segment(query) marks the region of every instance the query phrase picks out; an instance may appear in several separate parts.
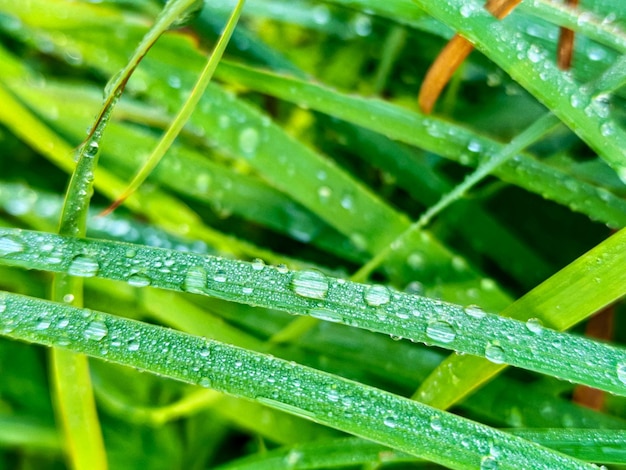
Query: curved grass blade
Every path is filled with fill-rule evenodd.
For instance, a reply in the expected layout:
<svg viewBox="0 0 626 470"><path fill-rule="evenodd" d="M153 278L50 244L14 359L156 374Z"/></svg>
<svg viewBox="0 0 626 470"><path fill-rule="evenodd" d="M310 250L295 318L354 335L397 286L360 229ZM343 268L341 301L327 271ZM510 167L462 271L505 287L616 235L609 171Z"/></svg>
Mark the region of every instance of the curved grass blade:
<svg viewBox="0 0 626 470"><path fill-rule="evenodd" d="M492 463L502 469L532 468L543 469L563 468L590 469L595 467L488 427L389 393L286 361L156 326L95 312L8 293L1 293L0 332L13 338L67 349L169 377L181 381L212 388L245 398L369 439L391 447L453 468L469 469ZM50 324L45 330L39 327L43 316ZM163 353L163 345L170 345L167 353Z"/></svg>
<svg viewBox="0 0 626 470"><path fill-rule="evenodd" d="M561 331L572 326L626 294L626 272L623 268L626 263L626 228L618 232L560 271L505 309L501 315L528 322L529 328L536 328L541 331L541 322L551 328ZM447 408L452 405L505 368L506 366L492 363L476 357L461 357L453 355L443 362L422 384L415 394L414 398L439 408ZM588 367L594 367L594 363L590 362ZM626 374L621 375L626 380Z"/></svg>
<svg viewBox="0 0 626 470"><path fill-rule="evenodd" d="M189 96L169 127L142 167L122 194L101 215L108 214L125 201L145 180L161 160L197 106L218 64L221 59L232 34L236 26L245 0L239 0L226 24L225 28Z"/></svg>
<svg viewBox="0 0 626 470"><path fill-rule="evenodd" d="M233 301L280 310L362 328L487 358L498 366L505 363L580 383L621 395L626 395L626 351L593 341L478 310L393 291L383 286L370 286L328 277L317 271L294 271L251 263L116 242L78 239L15 229L0 229L0 238L8 247L0 263L91 277L95 276L124 281L136 285L150 286L207 295ZM616 273L616 262L626 255L626 249L605 262L604 269L591 270L589 277L605 279L601 296L596 291L598 287L586 285L597 297L589 304L623 295L625 283L623 269ZM577 262L584 265L591 258L623 248L625 229ZM549 326L559 321L567 322L583 311L569 300L568 308L549 323L550 317L544 319ZM524 312L535 317L537 305L533 302ZM164 262L169 265L168 273L163 273L160 267ZM551 289L545 303L556 297ZM570 275L561 275L565 281L571 281ZM130 260L126 255L130 250L134 255ZM141 285L136 282L137 275L142 279ZM544 286L542 297L548 295ZM46 253L45 246L54 248ZM573 281L570 286L580 286Z"/></svg>

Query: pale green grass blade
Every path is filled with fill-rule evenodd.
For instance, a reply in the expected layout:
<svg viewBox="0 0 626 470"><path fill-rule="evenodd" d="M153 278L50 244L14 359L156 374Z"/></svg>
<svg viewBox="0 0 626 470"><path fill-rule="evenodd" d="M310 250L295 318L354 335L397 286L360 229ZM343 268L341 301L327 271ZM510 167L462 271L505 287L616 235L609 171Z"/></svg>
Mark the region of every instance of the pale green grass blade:
<svg viewBox="0 0 626 470"><path fill-rule="evenodd" d="M502 144L478 135L464 128L433 117L426 117L418 113L376 99L362 98L340 93L324 86L239 65L223 62L217 70L218 77L282 99L301 104L378 132L390 137L464 163L473 165L482 158L493 155L502 148ZM614 227L626 226L626 201L604 189L574 178L527 155L517 155L513 160L493 172L497 177L585 214L593 220L599 220Z"/></svg>
<svg viewBox="0 0 626 470"><path fill-rule="evenodd" d="M574 381L622 395L626 395L624 376L626 354L623 350L535 325L487 313L473 307L468 308L392 291L382 286L369 286L331 278L317 271L296 271L244 262L113 242L67 238L49 234L11 229L0 229L0 234L6 246L2 263L87 277L96 276L128 282L132 285L150 286L202 294L249 304L267 307L384 333L487 358L499 367L505 363ZM605 262L605 270L593 270L593 278L605 276L603 295L605 301L621 295L626 284L623 280L624 272L615 273L616 257ZM623 242L617 235L611 239L614 251L623 248ZM593 253L594 263L598 254L608 254L610 250L601 245ZM531 318L543 313L535 308L522 310ZM55 247L52 253L41 256L44 245ZM167 261L170 266L166 274L156 265ZM600 302L597 297L588 301L590 306ZM570 315L581 312L579 305ZM130 249L134 256L129 259L126 254ZM549 296L544 302L554 298L554 292ZM588 263L588 258L577 263Z"/></svg>
<svg viewBox="0 0 626 470"><path fill-rule="evenodd" d="M626 294L626 272L623 268L626 263L626 229L623 229L551 277L503 311L501 315L528 321L529 328L534 329L541 335L541 322L552 329L564 330L572 326ZM414 398L441 408L447 408L502 370L505 366L491 363L476 357L449 356L421 385ZM591 360L587 367L595 367L595 363Z"/></svg>
<svg viewBox="0 0 626 470"><path fill-rule="evenodd" d="M1 316L2 333L11 337L58 347L60 342L72 350L170 377L178 380L224 391L239 396L358 435L363 435L382 444L455 468L466 469L493 463L503 470L531 466L538 469L566 468L577 469L595 468L590 465L487 427L386 392L278 359L155 326L123 319L103 313L84 310L4 292L1 298L3 309ZM38 328L44 315L50 327L44 329ZM162 350L165 344L172 345L165 355ZM329 401L329 392L338 399ZM71 317L69 326L63 321ZM440 452L443 446L449 451ZM495 455L491 450L498 446Z"/></svg>

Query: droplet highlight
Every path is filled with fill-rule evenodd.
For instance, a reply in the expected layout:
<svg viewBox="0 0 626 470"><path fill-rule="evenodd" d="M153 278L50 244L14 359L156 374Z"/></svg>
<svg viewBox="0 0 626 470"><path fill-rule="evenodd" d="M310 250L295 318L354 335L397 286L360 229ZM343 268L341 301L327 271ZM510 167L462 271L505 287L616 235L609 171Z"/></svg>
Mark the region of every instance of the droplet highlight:
<svg viewBox="0 0 626 470"><path fill-rule="evenodd" d="M428 337L434 341L445 343L449 343L453 341L456 337L456 331L453 326L449 323L441 320L437 320L429 324L426 329L426 333Z"/></svg>
<svg viewBox="0 0 626 470"><path fill-rule="evenodd" d="M380 306L386 304L390 301L391 294L388 288L382 285L374 285L367 288L364 295L364 299L367 304L371 306Z"/></svg>
<svg viewBox="0 0 626 470"><path fill-rule="evenodd" d="M98 273L99 269L99 265L98 261L94 258L86 255L78 255L72 260L68 269L68 273L71 275L81 277L93 277Z"/></svg>

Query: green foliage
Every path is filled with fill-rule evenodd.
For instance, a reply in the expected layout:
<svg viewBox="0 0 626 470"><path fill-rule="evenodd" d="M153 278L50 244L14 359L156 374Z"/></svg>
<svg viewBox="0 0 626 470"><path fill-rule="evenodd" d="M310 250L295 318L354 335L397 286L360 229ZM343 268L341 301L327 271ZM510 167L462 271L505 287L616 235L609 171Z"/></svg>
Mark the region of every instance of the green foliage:
<svg viewBox="0 0 626 470"><path fill-rule="evenodd" d="M621 298L626 294L626 138L624 104L626 29L624 4L617 0L590 1L576 11L547 1L525 1L504 21L497 21L475 0L310 1L248 0L214 80L201 95L191 92L237 1L72 2L65 0L0 1L0 371L0 467L73 468L354 468L567 469L625 465L626 369ZM450 84L432 117L416 111L416 96L424 71L453 31L465 36L478 48ZM562 72L553 63L559 25L577 31L573 70ZM614 315L615 335L602 341L583 337L590 317ZM156 165L146 182L113 214L98 216L143 168L142 178ZM602 410L592 410L572 401L584 385L604 391ZM150 152L172 145L159 162ZM53 352L48 363L39 344Z"/></svg>

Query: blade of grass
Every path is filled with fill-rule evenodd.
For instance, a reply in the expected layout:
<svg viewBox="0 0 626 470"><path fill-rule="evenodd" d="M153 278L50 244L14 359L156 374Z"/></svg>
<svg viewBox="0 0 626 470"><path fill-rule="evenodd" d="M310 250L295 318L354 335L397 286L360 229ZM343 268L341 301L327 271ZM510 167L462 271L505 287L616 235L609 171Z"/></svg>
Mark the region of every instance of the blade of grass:
<svg viewBox="0 0 626 470"><path fill-rule="evenodd" d="M499 367L505 363L566 379L626 396L626 383L623 379L626 366L626 352L620 349L539 326L469 308L392 291L382 286L369 286L328 277L317 271L294 271L251 263L114 242L79 239L13 229L0 229L0 235L8 247L0 263L56 272L77 272L87 277L95 276L125 281L134 286L137 275L141 276L141 285L202 294L257 306L262 306L362 328L487 358ZM523 312L532 316L544 313L543 318L549 326L587 316L573 299L586 290L596 298L588 300L589 306L624 295L626 274L619 266L626 254L623 248L626 233L624 229L575 262L586 267L591 259L594 264L598 256L611 256L596 269L587 269L585 277L577 269L575 283L568 271L559 278L564 282L573 281L562 292L568 291L567 308L559 309L557 315L549 316L537 308L537 304L527 305ZM554 294L554 281L542 289L541 301L550 303L561 296ZM168 262L170 272L164 274L156 264ZM45 246L54 246L54 252L40 256ZM130 249L134 255L131 260L125 255Z"/></svg>
<svg viewBox="0 0 626 470"><path fill-rule="evenodd" d="M502 148L502 144L478 135L466 129L432 117L428 117L379 100L362 98L340 93L320 85L223 61L216 73L218 78L239 84L254 90L309 107L383 134L387 136L457 161L467 158L472 166L480 155L474 152L468 152L468 147L479 149L479 153L486 158L496 153ZM536 160L522 153L493 172L497 177L585 214L594 220L599 220L613 227L626 227L626 201L593 185L572 177L565 173Z"/></svg>
<svg viewBox="0 0 626 470"><path fill-rule="evenodd" d="M391 447L453 468L468 469L492 462L501 469L514 469L528 467L543 469L561 468L586 469L593 466L482 425L386 392L282 360L156 326L123 319L100 312L95 312L3 292L0 299L3 310L0 316L1 332L17 339L59 347L59 342L74 351L170 377L177 380L212 388L245 398L361 436ZM39 327L43 315L50 325L46 330ZM171 346L165 355L162 349L166 344ZM329 401L329 392L339 399ZM69 318L71 322L67 325L62 321ZM495 454L489 450L498 448Z"/></svg>
<svg viewBox="0 0 626 470"><path fill-rule="evenodd" d="M561 331L570 327L625 295L626 273L621 267L626 263L626 228L618 232L560 271L502 311L501 315L525 321L538 319L551 328ZM476 357L461 357L453 355L443 362L422 384L415 394L414 398L439 408L447 408L491 378L507 366L492 363ZM541 327L536 323L529 323L530 327Z"/></svg>
<svg viewBox="0 0 626 470"><path fill-rule="evenodd" d="M121 195L101 215L108 214L125 201L145 180L161 160L174 141L197 106L201 97L209 83L218 64L221 59L232 34L236 26L244 4L244 0L239 0L226 24L224 30L190 94L171 124L146 161L144 165Z"/></svg>

